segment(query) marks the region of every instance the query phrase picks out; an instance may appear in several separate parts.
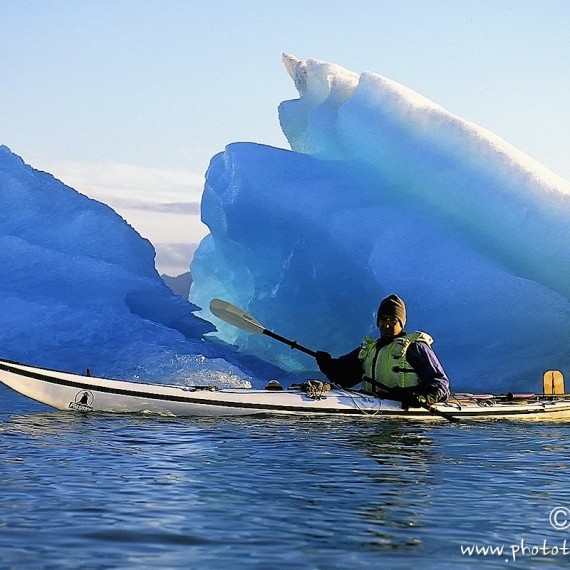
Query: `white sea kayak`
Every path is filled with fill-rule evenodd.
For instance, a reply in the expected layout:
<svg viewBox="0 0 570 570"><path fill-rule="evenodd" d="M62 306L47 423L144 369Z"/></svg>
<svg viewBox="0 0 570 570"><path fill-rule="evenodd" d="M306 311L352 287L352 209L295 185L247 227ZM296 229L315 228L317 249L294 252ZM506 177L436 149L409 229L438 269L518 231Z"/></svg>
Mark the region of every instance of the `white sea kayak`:
<svg viewBox="0 0 570 570"><path fill-rule="evenodd" d="M195 387L175 386L106 379L42 368L0 359L0 381L14 390L32 399L60 410L83 413L101 412L110 413L142 413L177 416L216 416L264 414L367 416L415 419L493 419L570 420L570 400L560 396L527 395L524 399L510 399L500 396L458 395L446 403L434 405L431 411L421 408L402 409L400 403L381 399L355 391L334 388L328 391L308 393L301 387L279 390L255 389L217 389L210 387Z"/></svg>

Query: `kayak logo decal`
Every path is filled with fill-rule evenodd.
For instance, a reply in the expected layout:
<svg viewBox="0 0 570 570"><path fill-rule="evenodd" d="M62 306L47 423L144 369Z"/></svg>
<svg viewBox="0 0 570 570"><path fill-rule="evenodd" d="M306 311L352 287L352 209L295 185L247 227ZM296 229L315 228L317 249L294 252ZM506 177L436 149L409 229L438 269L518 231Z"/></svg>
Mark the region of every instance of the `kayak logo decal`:
<svg viewBox="0 0 570 570"><path fill-rule="evenodd" d="M82 411L93 411L93 405L94 397L93 393L87 390L82 390L75 395L75 401L69 403L69 408L72 409Z"/></svg>

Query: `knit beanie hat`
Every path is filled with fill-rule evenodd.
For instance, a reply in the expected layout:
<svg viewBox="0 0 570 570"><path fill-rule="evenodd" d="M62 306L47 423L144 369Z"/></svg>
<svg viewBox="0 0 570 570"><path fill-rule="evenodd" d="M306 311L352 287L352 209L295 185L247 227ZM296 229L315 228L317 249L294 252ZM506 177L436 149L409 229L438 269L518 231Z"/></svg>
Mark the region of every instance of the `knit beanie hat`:
<svg viewBox="0 0 570 570"><path fill-rule="evenodd" d="M406 321L406 309L404 301L393 293L381 301L377 313L377 322L381 316L394 317L398 319L403 327L405 327Z"/></svg>

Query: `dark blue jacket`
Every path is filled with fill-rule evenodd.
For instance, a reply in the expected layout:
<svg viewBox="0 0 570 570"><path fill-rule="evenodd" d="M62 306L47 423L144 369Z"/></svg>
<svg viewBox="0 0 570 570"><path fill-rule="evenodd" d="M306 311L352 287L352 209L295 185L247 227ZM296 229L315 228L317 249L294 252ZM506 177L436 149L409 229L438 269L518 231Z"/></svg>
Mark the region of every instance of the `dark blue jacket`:
<svg viewBox="0 0 570 570"><path fill-rule="evenodd" d="M445 372L436 355L429 345L423 342L413 342L406 351L406 359L419 377L419 385L412 388L397 388L384 394L385 397L403 401L414 396L421 395L428 397L430 403L447 400L450 394L449 381ZM362 381L364 372L362 362L358 357L361 348L359 347L349 353L338 358L333 358L327 353L318 353L317 362L321 370L331 382L346 388L353 387ZM389 344L394 339L380 339L380 347ZM406 335L403 331L400 335Z"/></svg>

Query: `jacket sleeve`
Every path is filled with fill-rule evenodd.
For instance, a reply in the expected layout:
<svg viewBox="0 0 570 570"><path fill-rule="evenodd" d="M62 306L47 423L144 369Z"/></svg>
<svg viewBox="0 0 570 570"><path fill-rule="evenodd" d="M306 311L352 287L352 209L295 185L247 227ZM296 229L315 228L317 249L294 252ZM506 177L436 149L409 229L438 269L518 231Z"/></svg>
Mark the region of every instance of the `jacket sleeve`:
<svg viewBox="0 0 570 570"><path fill-rule="evenodd" d="M359 347L347 354L337 358L332 358L325 363L319 366L321 370L331 382L346 388L352 387L362 381L363 370L361 362L358 356L361 347Z"/></svg>
<svg viewBox="0 0 570 570"><path fill-rule="evenodd" d="M448 378L443 368L436 355L429 345L423 342L414 342L407 351L406 358L411 366L419 376L420 380L420 387L419 392L423 395L436 394L440 393L440 397L449 397L450 391Z"/></svg>

